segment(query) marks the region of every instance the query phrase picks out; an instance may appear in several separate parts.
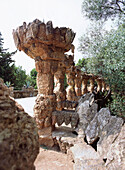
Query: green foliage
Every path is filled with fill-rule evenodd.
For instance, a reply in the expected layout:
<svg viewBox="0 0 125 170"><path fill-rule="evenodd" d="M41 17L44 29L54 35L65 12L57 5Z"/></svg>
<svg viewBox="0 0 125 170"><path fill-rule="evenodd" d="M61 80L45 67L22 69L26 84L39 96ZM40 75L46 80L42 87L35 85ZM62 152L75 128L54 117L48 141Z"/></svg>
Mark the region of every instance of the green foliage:
<svg viewBox="0 0 125 170"><path fill-rule="evenodd" d="M7 82L9 81L5 82L5 85L9 88L11 86L11 82Z"/></svg>
<svg viewBox="0 0 125 170"><path fill-rule="evenodd" d="M30 81L28 81L27 78L25 82L26 88L29 88L30 86Z"/></svg>
<svg viewBox="0 0 125 170"><path fill-rule="evenodd" d="M88 71L87 64L90 59L88 58L81 58L83 59L79 59L77 64L75 65L78 66L82 69L81 70L87 73Z"/></svg>
<svg viewBox="0 0 125 170"><path fill-rule="evenodd" d="M16 78L14 82L14 89L18 90L22 89L22 88L25 84L27 76L26 73L25 69L24 71L21 66L17 67L15 65L14 72Z"/></svg>
<svg viewBox="0 0 125 170"><path fill-rule="evenodd" d="M33 69L32 69L30 73L31 81L31 86L33 86L36 90L37 88L36 80L37 74L37 72L35 68Z"/></svg>
<svg viewBox="0 0 125 170"><path fill-rule="evenodd" d="M77 48L81 51L85 58L90 57L88 58L92 57L95 57L97 52L98 52L98 48L100 44L103 40L104 37L107 33L108 32L103 29L103 22L93 22L91 25L81 37L79 40L80 44L79 43L79 48Z"/></svg>
<svg viewBox="0 0 125 170"><path fill-rule="evenodd" d="M30 84L30 86L35 87L33 88L37 89L37 83L36 82L37 72L35 68L31 70L30 75L27 76L27 82L31 83Z"/></svg>
<svg viewBox="0 0 125 170"><path fill-rule="evenodd" d="M7 49L4 49L3 46L3 40L1 32L0 34L0 76L4 81L5 82L11 82L11 84L13 84L15 79L14 70L14 60L12 60L11 56L15 54L16 52L16 51L11 53L7 52Z"/></svg>
<svg viewBox="0 0 125 170"><path fill-rule="evenodd" d="M124 88L125 74L124 69L125 71L125 28L122 26L121 26L117 29L119 30L112 30L109 34L105 35L105 36L102 42L98 47L98 52L96 52L96 57L94 57L90 60L92 61L88 63L89 71L96 72L97 74L101 74L104 77L108 77L108 81L109 85L111 85L113 92L120 93L122 92ZM93 67L97 69L96 70L94 69L93 71Z"/></svg>
<svg viewBox="0 0 125 170"><path fill-rule="evenodd" d="M113 100L110 104L109 102L109 107L111 111L114 115L117 115L125 119L125 96L120 95L118 94L114 94L113 96L112 94Z"/></svg>
<svg viewBox="0 0 125 170"><path fill-rule="evenodd" d="M124 16L125 18L125 0L84 0L82 5L82 9L83 15L92 20L98 20L102 19L103 20L107 20L109 18L115 19L113 18L118 17Z"/></svg>
<svg viewBox="0 0 125 170"><path fill-rule="evenodd" d="M124 86L125 82L125 29L124 25L122 25L116 30L111 30L109 33L101 35L101 37L99 43L93 37L89 37L90 41L89 42L88 56L90 54L89 60L87 60L86 64L87 70L89 73L93 73L96 75L100 75L104 77L107 81L107 84L109 84L111 88L113 101L111 105L110 106L112 113L120 115L125 116L125 111L123 106L125 94L125 90ZM84 40L82 43L84 44Z"/></svg>
<svg viewBox="0 0 125 170"><path fill-rule="evenodd" d="M12 60L11 56L15 54L16 52L16 51L11 53L7 52L7 49L4 49L3 46L3 40L1 32L0 35L0 77L4 80L5 84L9 87L11 85L15 86L14 87L14 89L18 90L22 89L22 88L25 84L28 88L31 85L32 86L36 88L37 88L36 83L36 77L37 73L35 69L32 70L30 74L30 76L28 76L26 75L26 71L22 69L22 67L21 66L17 67L15 66L14 61L15 60Z"/></svg>

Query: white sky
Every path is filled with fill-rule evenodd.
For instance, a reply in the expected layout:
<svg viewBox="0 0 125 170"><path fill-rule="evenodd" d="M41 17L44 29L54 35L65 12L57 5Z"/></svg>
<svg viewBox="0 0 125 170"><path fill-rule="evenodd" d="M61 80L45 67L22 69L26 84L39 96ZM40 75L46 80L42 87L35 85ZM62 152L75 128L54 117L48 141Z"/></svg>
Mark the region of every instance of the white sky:
<svg viewBox="0 0 125 170"><path fill-rule="evenodd" d="M4 39L4 48L9 48L9 52L15 51L16 49L14 43L12 34L12 30L23 24L24 20L27 23L31 22L36 18L42 21L43 21L44 18L45 23L50 20L53 22L53 26L56 27L56 26L60 27L62 26L71 28L75 33L76 31L76 36L74 41L73 43L75 46L75 61L77 62L79 58L82 58L82 54L77 50L79 42L78 39L83 33L87 27L88 23L83 17L81 11L82 0L0 0L0 32L1 32ZM18 51L13 57L13 58L16 62L15 61L16 66L22 66L26 71L28 74L35 66L34 60L29 57L24 53Z"/></svg>

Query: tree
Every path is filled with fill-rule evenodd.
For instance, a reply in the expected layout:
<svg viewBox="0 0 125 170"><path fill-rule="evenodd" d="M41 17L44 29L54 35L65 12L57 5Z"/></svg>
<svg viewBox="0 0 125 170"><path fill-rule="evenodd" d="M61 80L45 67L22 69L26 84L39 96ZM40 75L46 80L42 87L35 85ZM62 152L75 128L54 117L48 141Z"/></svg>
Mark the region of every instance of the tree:
<svg viewBox="0 0 125 170"><path fill-rule="evenodd" d="M79 59L77 64L75 65L78 66L82 69L81 70L87 73L88 71L87 67L87 63L89 59L90 58L81 58L83 59Z"/></svg>
<svg viewBox="0 0 125 170"><path fill-rule="evenodd" d="M96 60L97 54L99 52L100 44L103 42L104 38L108 33L103 27L103 23L101 22L95 22L97 23L93 23L92 26L91 25L79 40L80 42L78 50L81 51L83 55L83 59L80 59L77 64L77 65L81 66L82 70L88 73L92 73L93 72L97 74L97 73L96 69L97 71L98 66L96 68L93 64L92 60ZM98 61L97 65L101 65L102 67L101 67L103 70L103 66L102 64L101 57ZM89 69L90 67L88 63L91 63L91 70Z"/></svg>
<svg viewBox="0 0 125 170"><path fill-rule="evenodd" d="M88 72L103 76L107 81L107 82L110 86L112 91L112 95L113 101L110 105L112 112L125 117L125 105L124 107L125 100L124 102L125 96L125 91L124 87L125 81L125 26L124 24L120 26L119 27L119 28L115 30L116 29L111 30L109 33L102 35L102 37L100 43L96 42L96 43L92 41L94 40L91 36L91 41L89 41L89 48L88 53L92 56L87 62L86 66L88 70ZM95 51L93 50L96 46L96 50ZM84 45L84 40L83 43Z"/></svg>
<svg viewBox="0 0 125 170"><path fill-rule="evenodd" d="M125 0L84 0L82 4L82 9L83 15L92 20L98 20L102 19L103 20L108 20L106 19L110 18L114 19L116 17L120 17L124 16L125 18Z"/></svg>
<svg viewBox="0 0 125 170"><path fill-rule="evenodd" d="M35 68L34 68L30 71L30 75L27 76L27 82L31 83L30 84L30 86L35 87L33 88L37 89L36 76L37 78L37 72Z"/></svg>
<svg viewBox="0 0 125 170"><path fill-rule="evenodd" d="M37 74L37 72L35 68L33 69L32 69L30 73L31 81L31 85L35 88L37 88L36 80Z"/></svg>
<svg viewBox="0 0 125 170"><path fill-rule="evenodd" d="M0 33L0 76L4 81L5 82L11 82L9 83L13 84L15 79L14 70L14 60L12 60L11 56L15 54L16 52L17 51L10 53L6 51L9 49L4 49L3 46L3 40L1 32Z"/></svg>
<svg viewBox="0 0 125 170"><path fill-rule="evenodd" d="M87 57L91 58L89 57L94 57L98 51L98 47L101 42L103 41L103 37L107 34L107 32L103 27L103 22L99 22L99 21L95 23L93 22L91 25L81 37L79 40L80 44L79 43L79 47L78 49L82 52L83 56L87 58Z"/></svg>
<svg viewBox="0 0 125 170"><path fill-rule="evenodd" d="M25 85L27 76L26 73L26 71L22 69L22 66L16 67L15 65L14 67L14 74L16 78L14 82L14 89L18 90L23 89L21 88Z"/></svg>

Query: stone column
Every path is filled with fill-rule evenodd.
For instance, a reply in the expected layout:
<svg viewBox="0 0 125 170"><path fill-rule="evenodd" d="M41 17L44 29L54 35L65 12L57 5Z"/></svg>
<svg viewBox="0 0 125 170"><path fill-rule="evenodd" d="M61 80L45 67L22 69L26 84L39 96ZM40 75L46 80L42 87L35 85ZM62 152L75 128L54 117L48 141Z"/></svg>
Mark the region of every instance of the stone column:
<svg viewBox="0 0 125 170"><path fill-rule="evenodd" d="M56 95L57 105L56 109L60 111L63 109L63 104L62 102L66 100L66 93L64 85L65 71L66 70L65 67L62 67L62 63L59 62L58 65L58 69L56 73L54 75L54 81L55 85L54 92Z"/></svg>
<svg viewBox="0 0 125 170"><path fill-rule="evenodd" d="M90 82L90 87L89 90L91 94L94 90L94 85L95 79L93 75L92 75L89 80Z"/></svg>
<svg viewBox="0 0 125 170"><path fill-rule="evenodd" d="M54 127L54 125L52 125L52 113L55 109L56 111L56 97L54 93L53 94L54 84L54 73L56 70L54 72L53 67L53 62L49 60L40 60L40 61L36 59L35 63L36 67L36 71L38 72L37 77L38 94L34 108L34 114L38 129L39 129L40 143L41 144L49 145L51 146L54 144L51 135L51 133Z"/></svg>
<svg viewBox="0 0 125 170"><path fill-rule="evenodd" d="M89 78L89 76L85 74L83 74L82 77L82 95L86 94L88 92L87 85Z"/></svg>
<svg viewBox="0 0 125 170"><path fill-rule="evenodd" d="M75 73L76 71L75 82L75 88L76 96L81 96L82 95L81 90L82 79L81 76L81 71L76 65Z"/></svg>
<svg viewBox="0 0 125 170"><path fill-rule="evenodd" d="M106 89L106 84L104 80L102 80L102 91L103 93Z"/></svg>
<svg viewBox="0 0 125 170"><path fill-rule="evenodd" d="M102 80L99 76L96 80L97 84L97 92L102 91Z"/></svg>
<svg viewBox="0 0 125 170"><path fill-rule="evenodd" d="M76 100L75 85L74 78L75 80L75 75L74 66L71 66L70 68L66 70L67 82L68 86L66 90L67 93L66 98L67 96L67 100L71 101L75 101Z"/></svg>

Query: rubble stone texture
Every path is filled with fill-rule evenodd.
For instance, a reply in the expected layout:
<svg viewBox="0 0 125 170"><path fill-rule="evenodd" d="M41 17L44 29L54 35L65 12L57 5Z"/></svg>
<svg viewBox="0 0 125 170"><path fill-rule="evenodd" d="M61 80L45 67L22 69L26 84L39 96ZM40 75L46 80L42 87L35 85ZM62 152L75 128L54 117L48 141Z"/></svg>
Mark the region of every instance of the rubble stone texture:
<svg viewBox="0 0 125 170"><path fill-rule="evenodd" d="M87 85L89 78L89 76L85 74L82 74L82 95L86 94L88 92Z"/></svg>
<svg viewBox="0 0 125 170"><path fill-rule="evenodd" d="M81 87L82 81L81 72L80 67L79 69L77 65L75 69L76 74L75 79L75 88L76 96L81 96L82 95L81 91Z"/></svg>
<svg viewBox="0 0 125 170"><path fill-rule="evenodd" d="M56 95L57 104L57 108L56 109L61 111L63 108L62 102L66 100L66 93L64 85L64 81L66 68L61 66L64 64L60 63L59 63L58 67L58 71L56 72L54 76L55 80L54 83L55 81L55 87L54 92Z"/></svg>
<svg viewBox="0 0 125 170"><path fill-rule="evenodd" d="M78 124L79 118L78 114L74 111L72 110L73 111L69 110L65 110L63 111L55 111L52 113L52 117L54 124L57 123L58 125L59 126L60 126L64 123L67 125L71 123L72 130L73 129L75 129L76 128Z"/></svg>
<svg viewBox="0 0 125 170"><path fill-rule="evenodd" d="M90 85L89 90L91 93L94 91L94 87L95 77L92 75L89 80L90 81Z"/></svg>
<svg viewBox="0 0 125 170"><path fill-rule="evenodd" d="M10 97L9 96L9 90L4 84L2 79L0 79L0 169L3 170L8 170L6 169L14 170L21 169L25 170L30 169L32 170L35 169L34 164L34 162L39 152L39 144L38 139L37 128L34 119L27 114L21 106Z"/></svg>
<svg viewBox="0 0 125 170"><path fill-rule="evenodd" d="M24 22L22 26L19 27L15 30L13 30L13 36L16 47L21 51L23 51L29 56L35 60L36 70L38 72L37 77L38 94L39 94L36 100L36 104L34 108L35 117L39 130L39 135L41 136L41 140L40 141L46 141L47 138L51 140L50 145L52 146L53 145L52 141L51 132L54 127L54 125L52 125L52 113L55 109L56 111L56 105L58 110L62 110L61 100L62 101L66 100L65 99L64 81L65 71L66 67L68 67L70 63L73 63L73 57L67 57L65 53L69 51L70 49L74 54L74 47L72 43L74 39L75 35L75 33L70 29L65 27L57 28L59 27L54 28L52 23L53 22L49 21L45 24L37 19L30 23L28 25ZM55 89L56 97L53 92L54 88L54 74L55 76ZM49 130L44 132L44 128L49 128ZM56 99L57 97L57 106L56 103ZM44 142L43 143L40 144L44 144Z"/></svg>
<svg viewBox="0 0 125 170"><path fill-rule="evenodd" d="M96 80L98 87L97 88L97 92L101 91L102 89L102 80L99 76Z"/></svg>
<svg viewBox="0 0 125 170"><path fill-rule="evenodd" d="M67 76L67 84L69 85L66 90L67 94L67 100L71 101L75 101L76 100L75 85L75 80L74 82L75 76L75 68L76 67L72 66L68 69L67 70L67 74L66 72Z"/></svg>

